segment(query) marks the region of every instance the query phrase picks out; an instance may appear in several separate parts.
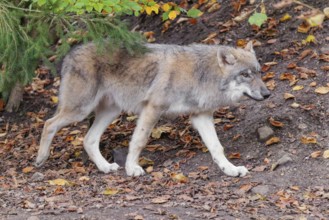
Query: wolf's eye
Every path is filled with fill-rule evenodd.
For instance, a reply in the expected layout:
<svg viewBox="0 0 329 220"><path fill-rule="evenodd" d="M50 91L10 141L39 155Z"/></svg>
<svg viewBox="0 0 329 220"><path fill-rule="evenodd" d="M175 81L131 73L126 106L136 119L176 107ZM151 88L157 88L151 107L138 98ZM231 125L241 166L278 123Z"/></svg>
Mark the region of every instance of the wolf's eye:
<svg viewBox="0 0 329 220"><path fill-rule="evenodd" d="M246 72L242 72L241 75L246 78L249 78L251 76Z"/></svg>

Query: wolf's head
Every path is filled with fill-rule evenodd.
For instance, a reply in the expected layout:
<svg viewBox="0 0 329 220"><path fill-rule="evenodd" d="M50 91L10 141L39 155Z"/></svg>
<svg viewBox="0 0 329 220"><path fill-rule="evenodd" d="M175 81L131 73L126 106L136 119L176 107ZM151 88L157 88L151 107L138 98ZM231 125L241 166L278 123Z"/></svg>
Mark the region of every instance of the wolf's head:
<svg viewBox="0 0 329 220"><path fill-rule="evenodd" d="M264 83L261 78L260 69L260 65L256 57L255 52L253 49L252 42L249 42L244 49L237 49L229 47L219 47L217 54L218 63L220 68L222 72L226 77L225 83L227 86L227 91L230 96L232 100L239 100L242 96L246 96L255 100L260 101L268 98L271 94Z"/></svg>

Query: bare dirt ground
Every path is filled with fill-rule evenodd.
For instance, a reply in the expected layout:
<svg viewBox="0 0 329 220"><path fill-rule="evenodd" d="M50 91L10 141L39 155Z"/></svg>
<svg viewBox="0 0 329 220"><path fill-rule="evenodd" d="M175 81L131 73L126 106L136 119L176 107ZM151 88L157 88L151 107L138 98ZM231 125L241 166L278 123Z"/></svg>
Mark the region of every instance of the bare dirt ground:
<svg viewBox="0 0 329 220"><path fill-rule="evenodd" d="M235 165L246 165L251 172L244 178L227 177L221 173L185 116L170 120L164 119L159 123L143 153L143 164L149 174L137 178L127 177L123 169L115 173L105 174L98 172L94 164L84 158L82 142L89 125L87 120L65 128L57 134L52 144L53 148L51 157L41 169L33 166L44 121L54 114L59 83L58 78L40 71L34 82L25 88L24 103L17 114L1 112L0 125L0 219L185 219L329 219L329 138L329 93L325 93L329 82L329 19L324 20L322 27L314 27L306 33L297 32L303 21L296 17L310 10L295 3L278 10L272 6L276 1L266 1L267 14L271 19L259 30L253 29L246 21L238 22L231 21L240 13L235 14L230 1L223 1L219 10L211 13L206 13L195 21L172 22L168 30L162 32L164 26L158 17L141 17L131 21L136 30L145 32L154 31L155 43L187 44L197 42L226 44L235 46L254 39L256 52L263 66L264 79L274 94L265 102L243 101L235 107L219 109L215 114L217 132L229 158ZM122 165L136 119L131 116L123 115L111 125L103 136L101 145L103 153L109 161L115 161ZM273 134L262 142L259 138L257 129L264 126L273 129ZM327 0L309 1L303 1L315 8L322 9L329 6ZM316 43L302 44L308 35L314 35ZM279 21L285 13L291 14L291 19ZM240 9L247 10L256 6L247 4Z"/></svg>

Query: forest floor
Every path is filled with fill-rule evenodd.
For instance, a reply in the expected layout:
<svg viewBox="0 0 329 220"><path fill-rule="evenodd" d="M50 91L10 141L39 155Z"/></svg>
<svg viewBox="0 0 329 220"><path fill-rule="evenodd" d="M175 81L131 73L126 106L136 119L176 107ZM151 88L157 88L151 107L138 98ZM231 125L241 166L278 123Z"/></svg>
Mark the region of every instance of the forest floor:
<svg viewBox="0 0 329 220"><path fill-rule="evenodd" d="M37 169L33 166L44 121L54 114L58 93L59 79L40 69L32 84L25 88L24 101L17 113L0 112L0 219L136 219L226 219L329 219L329 30L329 19L324 20L321 27L314 27L302 34L304 20L299 15L307 15L310 9L299 4L291 4L280 9L273 6L280 1L265 1L269 21L258 30L249 25L247 19L239 22L233 20L243 11L253 9L256 5L242 4L240 12L235 12L230 1L219 1L219 9L207 13L205 6L200 7L206 12L198 19L177 19L169 25L164 25L159 16L146 16L130 19L134 30L145 32L150 41L173 44L212 43L235 46L243 45L250 40L254 40L255 50L262 65L263 78L272 93L271 97L264 102L243 101L237 106L220 108L215 114L216 129L220 140L226 150L226 154L235 165L245 165L251 173L241 178L226 177L218 168L188 120L188 116L181 116L173 120L161 120L154 131L143 154L142 162L148 174L141 177L128 177L122 168L116 173L104 174L98 171L94 164L86 159L83 152L82 142L89 125L87 120L67 127L58 132L53 141L52 154L43 167ZM102 138L101 146L103 155L110 161L115 161L122 165L136 120L134 116L123 114L107 130ZM321 10L329 6L328 0L308 0L303 2ZM265 140L259 140L258 129L264 126L273 130L273 134ZM308 36L314 36L317 42L303 43ZM291 19L281 19L287 12Z"/></svg>

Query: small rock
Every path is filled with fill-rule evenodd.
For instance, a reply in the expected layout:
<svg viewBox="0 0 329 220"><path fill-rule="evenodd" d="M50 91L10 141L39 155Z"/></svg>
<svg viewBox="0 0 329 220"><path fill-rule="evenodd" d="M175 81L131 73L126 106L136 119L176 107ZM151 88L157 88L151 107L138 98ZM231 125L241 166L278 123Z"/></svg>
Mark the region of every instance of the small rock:
<svg viewBox="0 0 329 220"><path fill-rule="evenodd" d="M274 131L269 127L268 126L265 126L261 127L257 129L258 135L260 141L263 142L267 140L272 136L274 135Z"/></svg>
<svg viewBox="0 0 329 220"><path fill-rule="evenodd" d="M287 154L286 154L282 156L276 163L272 164L271 171L273 171L279 166L281 166L289 162L293 161L291 157Z"/></svg>
<svg viewBox="0 0 329 220"><path fill-rule="evenodd" d="M128 153L128 149L126 148L117 148L113 149L113 154L114 162L118 164L118 165L123 167L125 166L126 158Z"/></svg>
<svg viewBox="0 0 329 220"><path fill-rule="evenodd" d="M265 185L258 185L251 189L252 192L258 194L267 196L265 195L268 195L269 191L269 186Z"/></svg>
<svg viewBox="0 0 329 220"><path fill-rule="evenodd" d="M41 172L37 172L33 174L31 178L32 181L35 182L39 182L44 180L44 174L40 173Z"/></svg>

